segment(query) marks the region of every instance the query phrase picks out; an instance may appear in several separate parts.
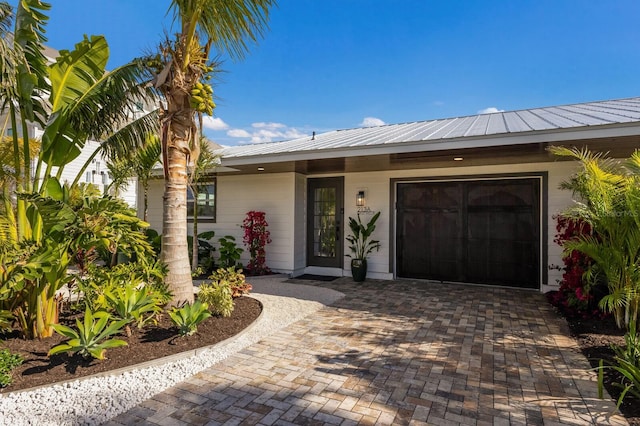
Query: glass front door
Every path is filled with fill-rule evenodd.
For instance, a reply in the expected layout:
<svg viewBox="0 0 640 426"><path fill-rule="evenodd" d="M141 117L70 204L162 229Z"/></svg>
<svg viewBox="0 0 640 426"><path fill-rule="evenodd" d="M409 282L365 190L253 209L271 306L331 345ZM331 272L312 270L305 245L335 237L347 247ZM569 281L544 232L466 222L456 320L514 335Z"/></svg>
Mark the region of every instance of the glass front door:
<svg viewBox="0 0 640 426"><path fill-rule="evenodd" d="M307 266L343 267L343 177L332 178L308 179L307 224Z"/></svg>

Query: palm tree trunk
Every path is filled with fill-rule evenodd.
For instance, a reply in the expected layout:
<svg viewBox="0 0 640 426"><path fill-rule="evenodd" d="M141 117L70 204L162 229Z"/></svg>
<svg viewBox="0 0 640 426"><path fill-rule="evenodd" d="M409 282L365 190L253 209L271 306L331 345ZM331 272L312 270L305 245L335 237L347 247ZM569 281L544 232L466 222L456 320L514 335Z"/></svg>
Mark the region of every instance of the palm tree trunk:
<svg viewBox="0 0 640 426"><path fill-rule="evenodd" d="M174 131L181 127L177 120L172 120L171 129L165 137L169 139L166 153L167 157L164 198L163 226L162 247L161 254L163 262L168 266L168 274L165 280L173 294L172 305L177 305L183 302L193 303L194 296L187 240L187 150L182 147L188 146L189 130L180 132Z"/></svg>

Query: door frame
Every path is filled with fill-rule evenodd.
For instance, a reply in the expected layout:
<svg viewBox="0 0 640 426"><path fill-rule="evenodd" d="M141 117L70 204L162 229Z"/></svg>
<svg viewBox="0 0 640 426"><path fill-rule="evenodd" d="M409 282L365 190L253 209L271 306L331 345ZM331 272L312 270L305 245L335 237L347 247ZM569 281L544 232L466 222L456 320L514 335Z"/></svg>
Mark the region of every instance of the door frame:
<svg viewBox="0 0 640 426"><path fill-rule="evenodd" d="M344 265L344 176L337 177L307 178L307 206L305 222L306 222L306 267L326 267L343 269ZM313 230L314 194L314 190L322 187L331 187L336 189L336 205L335 214L337 233L336 237L335 258L324 258L314 256L313 244L314 242Z"/></svg>
<svg viewBox="0 0 640 426"><path fill-rule="evenodd" d="M471 175L437 176L423 177L397 178L390 179L390 192L391 206L390 213L391 221L389 240L391 242L390 247L389 259L390 271L395 279L397 277L397 249L396 245L397 225L397 187L399 183L443 182L517 179L528 178L539 179L540 183L540 213L539 221L540 225L539 244L540 267L539 284L538 290L544 286L548 285L548 172L544 171L533 172Z"/></svg>

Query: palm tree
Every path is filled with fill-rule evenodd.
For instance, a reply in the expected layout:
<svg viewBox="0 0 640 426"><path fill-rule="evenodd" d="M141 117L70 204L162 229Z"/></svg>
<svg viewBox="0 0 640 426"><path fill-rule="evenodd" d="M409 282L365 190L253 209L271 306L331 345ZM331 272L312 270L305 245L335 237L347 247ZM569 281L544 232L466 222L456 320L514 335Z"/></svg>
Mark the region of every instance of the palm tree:
<svg viewBox="0 0 640 426"><path fill-rule="evenodd" d="M275 0L172 0L170 10L179 29L174 39L167 38L160 47L161 69L157 76L155 85L163 95L164 101L160 113L160 131L165 179L162 250L162 260L167 264L169 272L166 281L174 295L173 304L184 301L193 302L193 291L187 239L187 204L188 164L196 164L199 154L199 136L195 118L202 113L212 115L215 106L212 101L210 85L201 83L203 79L213 71L209 58L212 48L219 54L227 53L234 59L242 58L248 49L247 42L256 42L263 34L268 22L269 8L275 4Z"/></svg>
<svg viewBox="0 0 640 426"><path fill-rule="evenodd" d="M550 151L557 155L570 157L580 161L581 167L578 173L570 180L562 184L561 188L571 190L579 197L579 201L564 214L568 217L582 220L589 224L594 232L576 238L565 243L565 252L576 250L583 253L594 260L594 266L586 273L585 278L594 281L599 277L605 277L609 292L599 303L600 307L614 315L618 327L628 326L637 319L640 307L640 151L635 151L627 161L622 163L585 150L572 149L560 147L552 147Z"/></svg>

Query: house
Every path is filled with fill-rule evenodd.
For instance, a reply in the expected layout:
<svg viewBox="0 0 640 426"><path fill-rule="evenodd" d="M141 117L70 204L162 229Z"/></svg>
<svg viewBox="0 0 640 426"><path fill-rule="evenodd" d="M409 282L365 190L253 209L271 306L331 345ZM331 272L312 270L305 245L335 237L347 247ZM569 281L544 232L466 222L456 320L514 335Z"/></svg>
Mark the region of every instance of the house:
<svg viewBox="0 0 640 426"><path fill-rule="evenodd" d="M546 149L551 145L583 147L627 158L640 144L640 98L614 100L334 131L282 142L231 147L220 150L221 163L198 198L207 211L199 221L199 230L214 229L217 237L232 235L242 242L241 222L249 210L265 211L273 242L267 246L267 264L275 271L291 274L351 275L346 240L347 219L360 213L364 221L374 212L382 211L374 236L381 241L381 249L370 256L368 277L382 279L409 278L527 288L544 292L556 288L562 272L552 267L562 264L562 250L554 241L556 223L553 217L572 203L572 194L558 187L576 171L576 162L553 157ZM158 180L151 183L149 218L153 228L161 230L163 182Z"/></svg>

